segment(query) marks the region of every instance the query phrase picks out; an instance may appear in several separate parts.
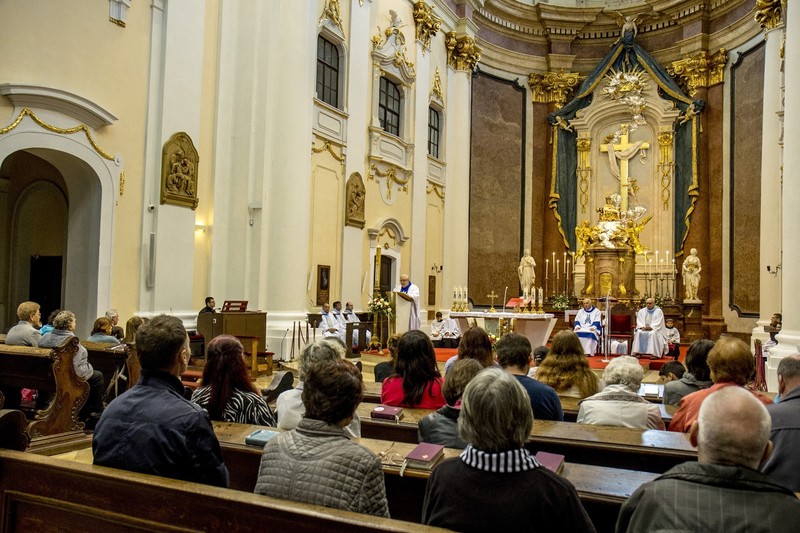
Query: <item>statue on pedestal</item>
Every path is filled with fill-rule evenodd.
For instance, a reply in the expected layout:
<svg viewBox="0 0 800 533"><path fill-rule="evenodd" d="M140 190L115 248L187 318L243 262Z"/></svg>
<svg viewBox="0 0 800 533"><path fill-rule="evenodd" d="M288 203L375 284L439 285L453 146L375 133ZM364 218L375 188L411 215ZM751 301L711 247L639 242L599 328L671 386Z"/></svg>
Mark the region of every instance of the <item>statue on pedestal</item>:
<svg viewBox="0 0 800 533"><path fill-rule="evenodd" d="M685 301L692 302L700 302L698 295L698 290L700 282L701 263L697 254L696 248L691 248L689 257L688 255L682 264L682 274L685 290Z"/></svg>
<svg viewBox="0 0 800 533"><path fill-rule="evenodd" d="M534 259L530 254L530 249L526 249L518 267L518 274L523 296L526 301L532 297L532 291L535 284L535 268L536 264Z"/></svg>

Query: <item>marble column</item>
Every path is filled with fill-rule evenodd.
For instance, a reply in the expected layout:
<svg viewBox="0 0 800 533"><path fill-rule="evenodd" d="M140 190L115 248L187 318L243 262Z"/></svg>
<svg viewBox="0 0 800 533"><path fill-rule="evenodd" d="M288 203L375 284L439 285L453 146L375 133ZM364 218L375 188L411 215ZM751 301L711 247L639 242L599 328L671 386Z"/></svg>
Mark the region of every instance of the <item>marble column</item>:
<svg viewBox="0 0 800 533"><path fill-rule="evenodd" d="M759 318L752 332L752 339L758 339L765 343L770 337L763 328L770 324L772 314L781 311L781 276L772 274L767 271L768 266L772 269L780 263L781 241L781 166L782 148L780 144L781 124L779 113L782 109L781 86L781 67L780 48L783 31L783 24L766 32L764 67L762 130L760 242Z"/></svg>
<svg viewBox="0 0 800 533"><path fill-rule="evenodd" d="M778 345L771 349L767 363L767 382L770 391L777 391L777 367L781 359L797 352L800 341L800 300L794 292L800 285L800 249L797 245L797 229L800 225L800 182L796 179L788 179L783 182L782 203L782 232L781 241L782 247L781 268L781 295L783 319L783 329L777 336ZM784 64L784 122L783 139L800 139L800 12L795 5L789 6L785 15L786 34ZM783 175L793 178L800 174L800 151L790 149L783 152Z"/></svg>
<svg viewBox="0 0 800 533"><path fill-rule="evenodd" d="M423 322L427 321L428 296L427 285L427 276L430 272L429 268L433 261L428 261L426 257L427 213L428 139L428 115L431 80L430 64L432 51L425 52L423 44L416 40L416 79L413 87L414 93L414 125L413 184L411 191L411 256L410 276L420 288L420 317ZM457 153L453 149L447 153ZM450 126L446 123L445 128Z"/></svg>

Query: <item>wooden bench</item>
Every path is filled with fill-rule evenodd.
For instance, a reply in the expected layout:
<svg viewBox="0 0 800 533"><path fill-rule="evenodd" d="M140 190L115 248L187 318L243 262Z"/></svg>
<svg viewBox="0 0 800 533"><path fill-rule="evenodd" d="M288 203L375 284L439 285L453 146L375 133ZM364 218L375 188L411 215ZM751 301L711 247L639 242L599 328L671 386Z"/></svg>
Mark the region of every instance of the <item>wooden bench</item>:
<svg viewBox="0 0 800 533"><path fill-rule="evenodd" d="M50 395L50 403L46 408L36 411L34 419L28 424L27 433L30 438L82 430L85 425L77 419L79 411L89 396L89 386L87 381L77 376L74 369L73 360L78 348L79 341L77 337L71 337L63 346L51 349L20 346L0 345L0 385L14 389L31 388Z"/></svg>
<svg viewBox="0 0 800 533"><path fill-rule="evenodd" d="M697 453L685 434L655 430L647 430L619 427L535 420L527 446L532 452L543 451L565 455L568 462L662 473L681 462L697 460ZM363 402L356 408L360 418L363 437L416 444L418 437L418 421L433 410L404 408L404 418L399 422L370 418L370 412L377 405Z"/></svg>
<svg viewBox="0 0 800 533"><path fill-rule="evenodd" d="M380 518L199 484L8 450L0 450L0 523L5 531L216 531L257 532L290 530L294 533L328 530L367 531L443 531L393 519Z"/></svg>
<svg viewBox="0 0 800 533"><path fill-rule="evenodd" d="M135 385L140 373L140 367L134 344L124 345L126 344L115 345L108 343L99 343L84 341L80 343L87 349L89 362L95 370L100 371L103 375L106 388L105 401L110 401Z"/></svg>

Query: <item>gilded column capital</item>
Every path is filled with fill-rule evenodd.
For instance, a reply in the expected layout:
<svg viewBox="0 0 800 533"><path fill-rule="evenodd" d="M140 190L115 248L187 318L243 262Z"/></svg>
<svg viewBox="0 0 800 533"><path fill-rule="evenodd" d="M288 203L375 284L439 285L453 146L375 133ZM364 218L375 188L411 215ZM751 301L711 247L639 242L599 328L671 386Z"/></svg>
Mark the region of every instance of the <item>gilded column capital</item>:
<svg viewBox="0 0 800 533"><path fill-rule="evenodd" d="M773 29L779 25L782 21L784 9L781 0L757 0L754 9L754 20L766 31Z"/></svg>
<svg viewBox="0 0 800 533"><path fill-rule="evenodd" d="M413 4L413 16L415 23L415 38L420 41L424 49L430 49L430 44L431 40L439 30L443 19L433 14L434 6L428 6L425 2L421 0Z"/></svg>
<svg viewBox="0 0 800 533"><path fill-rule="evenodd" d="M667 71L690 97L694 98L700 88L705 88L724 82L724 69L728 59L727 49L723 48L710 56L707 51L701 51L692 56L688 56L667 65Z"/></svg>
<svg viewBox="0 0 800 533"><path fill-rule="evenodd" d="M448 56L448 65L456 70L473 71L481 57L482 50L476 45L476 40L468 35L457 36L455 30L445 34L445 44Z"/></svg>
<svg viewBox="0 0 800 533"><path fill-rule="evenodd" d="M578 73L566 73L562 71L560 72L530 73L529 77L528 84L532 92L532 101L539 103L555 103L557 108L563 107L581 82L582 78Z"/></svg>

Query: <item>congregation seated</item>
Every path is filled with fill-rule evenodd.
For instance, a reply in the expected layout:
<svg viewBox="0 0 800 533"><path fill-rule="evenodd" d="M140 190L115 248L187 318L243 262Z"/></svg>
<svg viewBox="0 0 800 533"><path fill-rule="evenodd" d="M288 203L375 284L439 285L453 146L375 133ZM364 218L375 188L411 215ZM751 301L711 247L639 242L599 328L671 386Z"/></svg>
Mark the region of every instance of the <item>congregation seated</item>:
<svg viewBox="0 0 800 533"><path fill-rule="evenodd" d="M588 356L594 356L596 351L599 339L602 332L602 319L600 311L594 307L590 298L585 298L582 304L582 308L577 312L574 324L574 331L578 336L584 351L584 354Z"/></svg>
<svg viewBox="0 0 800 533"><path fill-rule="evenodd" d="M569 481L541 466L524 447L532 428L533 420L529 399L524 389L512 375L498 368L489 368L481 371L465 388L458 427L459 435L468 444L459 457L447 459L433 469L425 491L422 520L424 524L462 531L545 531L594 532L594 527L581 503L574 487Z"/></svg>
<svg viewBox="0 0 800 533"><path fill-rule="evenodd" d="M363 386L359 372L350 362L338 359L321 360L311 365L305 376L302 399L306 412L295 429L278 435L264 446L254 493L377 516L389 517L381 460L370 451L349 439L344 429L350 423L363 395Z"/></svg>
<svg viewBox="0 0 800 533"><path fill-rule="evenodd" d="M709 351L714 347L714 343L707 339L700 339L693 342L688 349L684 362L687 371L676 380L665 382L663 401L664 405L678 405L683 397L696 391L709 388L712 384L707 360Z"/></svg>
<svg viewBox="0 0 800 533"><path fill-rule="evenodd" d="M92 442L94 464L200 483L227 487L229 482L228 471L223 461L219 441L214 433L208 413L198 405L183 397L184 388L179 378L187 367L190 354L189 339L181 320L175 316L159 315L141 327L136 334L136 347L141 366L141 376L138 383L110 403L97 423Z"/></svg>
<svg viewBox="0 0 800 533"><path fill-rule="evenodd" d="M291 430L297 427L304 415L306 410L302 395L306 377L310 368L321 361L331 361L343 359L346 350L342 344L332 337L307 345L301 353L299 358L298 383L296 387L280 394L276 400L277 420L277 427L286 430ZM361 429L360 420L356 414L344 429L349 436L357 438L361 437Z"/></svg>
<svg viewBox="0 0 800 533"><path fill-rule="evenodd" d="M678 409L674 414L669 427L669 431L689 432L697 419L701 405L705 399L716 391L728 387L745 387L754 373L755 369L754 358L747 344L738 338L730 337L721 337L710 351L707 360L713 385L708 388L690 394L681 399ZM772 405L772 399L759 391L750 391L760 401L765 405Z"/></svg>
<svg viewBox="0 0 800 533"><path fill-rule="evenodd" d="M539 420L555 420L562 421L564 417L562 406L557 394L553 388L528 376L532 355L531 345L529 340L524 336L514 333L509 333L498 340L496 347L498 362L503 369L513 375L520 383L526 391L529 397L534 419Z"/></svg>
<svg viewBox="0 0 800 533"><path fill-rule="evenodd" d="M636 358L629 356L620 356L612 360L605 369L603 376L605 387L602 391L581 401L577 419L578 423L648 429L664 430L665 426L658 406L647 401L637 394L645 373Z"/></svg>
<svg viewBox="0 0 800 533"><path fill-rule="evenodd" d="M446 405L420 419L418 425L418 441L442 445L451 448L463 449L467 444L458 436L458 419L461 408L461 400L463 392L467 385L483 368L475 359L464 359L455 363L450 372L445 377L442 390L446 401Z"/></svg>
<svg viewBox="0 0 800 533"><path fill-rule="evenodd" d="M116 345L121 341L112 335L112 331L113 325L111 320L106 317L101 317L95 320L90 336L86 340L89 342L108 343Z"/></svg>
<svg viewBox="0 0 800 533"><path fill-rule="evenodd" d="M427 335L419 330L411 330L402 335L398 344L395 366L395 373L383 381L381 392L381 403L388 405L417 408L438 409L446 404L442 391L442 377L437 367L433 345Z"/></svg>
<svg viewBox="0 0 800 533"><path fill-rule="evenodd" d="M637 356L648 355L653 359L657 359L667 353L668 349L667 341L664 332L664 317L663 312L660 307L656 306L653 298L646 299L646 306L638 311L636 317L636 327L631 352L632 355Z"/></svg>
<svg viewBox="0 0 800 533"><path fill-rule="evenodd" d="M679 358L680 354L680 333L677 328L674 327L674 320L668 317L665 321L664 335L667 343L667 357L672 357L676 362Z"/></svg>
<svg viewBox="0 0 800 533"><path fill-rule="evenodd" d="M122 342L126 344L135 343L135 337L136 333L141 326L147 322L147 318L136 316L132 316L126 323L125 330L125 334Z"/></svg>
<svg viewBox="0 0 800 533"><path fill-rule="evenodd" d="M741 387L726 387L713 391L702 403L696 424L691 427L690 440L698 449L698 461L683 463L674 467L658 478L639 487L623 505L616 526L616 532L665 531L737 531L778 533L796 531L800 520L800 502L789 488L784 487L756 470L761 461L770 455L770 418L764 406L751 394Z"/></svg>
<svg viewBox="0 0 800 533"><path fill-rule="evenodd" d="M680 380L686 372L686 369L682 363L678 361L669 361L663 365L659 371L659 379L663 381L665 384L674 381Z"/></svg>
<svg viewBox="0 0 800 533"><path fill-rule="evenodd" d="M438 348L454 348L458 347L459 341L461 334L460 330L456 321L450 317L443 319L442 312L437 311L435 315L435 320L431 324L431 339L434 346Z"/></svg>
<svg viewBox="0 0 800 533"><path fill-rule="evenodd" d="M274 426L276 422L274 413L250 379L247 366L245 363L243 346L237 338L229 335L219 335L211 340L208 345L205 364L203 368L202 385L192 393L191 400L207 410L212 420L217 420L247 424Z"/></svg>
<svg viewBox="0 0 800 533"><path fill-rule="evenodd" d="M342 334L342 324L335 316L331 309L330 304L326 302L322 305L321 320L319 326L322 332L323 337L328 338L336 337L341 338Z"/></svg>
<svg viewBox="0 0 800 533"><path fill-rule="evenodd" d="M55 318L61 311L61 309L55 309L48 315L47 322L40 327L39 332L42 336L48 333L54 329L53 322Z"/></svg>
<svg viewBox="0 0 800 533"><path fill-rule="evenodd" d="M38 346L41 334L38 328L41 326L41 315L39 303L27 301L20 304L17 309L17 316L19 321L16 325L9 329L5 339L5 344L10 345L30 346L34 347Z"/></svg>
<svg viewBox="0 0 800 533"><path fill-rule="evenodd" d="M599 392L600 388L599 380L590 367L586 358L583 353L583 348L576 334L570 330L562 330L554 337L550 351L538 368L536 375L537 380L553 388L559 396L585 398Z"/></svg>
<svg viewBox="0 0 800 533"><path fill-rule="evenodd" d="M354 311L354 306L352 302L346 302L345 309L342 313L342 315L344 322L343 335L346 335L346 324L350 322L355 323L360 323L361 321L357 314ZM359 337L360 333L359 330L354 328L353 331L353 335L352 339L353 347L357 347L359 344ZM371 331L367 330L366 329L364 343L368 345L371 339Z"/></svg>
<svg viewBox="0 0 800 533"><path fill-rule="evenodd" d="M87 381L90 387L89 396L79 414L79 418L83 420L90 418L98 418L103 410L104 378L102 373L92 367L88 360L88 353L85 347L79 344L73 360L73 365L77 376ZM74 334L76 323L76 317L71 311L65 310L59 313L53 321L54 330L42 336L39 342L39 347L46 348L53 348L63 346Z"/></svg>
<svg viewBox="0 0 800 533"><path fill-rule="evenodd" d="M534 378L539 366L549 352L549 348L546 346L539 346L533 350L533 356L531 368L529 369L528 376Z"/></svg>
<svg viewBox="0 0 800 533"><path fill-rule="evenodd" d="M456 361L466 358L470 358L478 360L484 368L496 366L491 342L488 335L485 330L479 327L471 327L462 336L458 346L458 353L447 360L445 364L445 375Z"/></svg>
<svg viewBox="0 0 800 533"><path fill-rule="evenodd" d="M394 368L396 357L396 352L398 343L401 336L400 334L393 334L387 341L387 350L389 354L389 361L383 361L375 365L373 370L376 383L381 383L388 377L394 373Z"/></svg>
<svg viewBox="0 0 800 533"><path fill-rule="evenodd" d="M110 335L117 339L117 341L122 342L125 336L125 332L123 328L119 324L119 314L117 310L112 308L107 310L104 316L111 321L111 331Z"/></svg>
<svg viewBox="0 0 800 533"><path fill-rule="evenodd" d="M761 470L775 481L795 492L800 492L800 452L800 386L800 354L793 354L781 360L778 366L777 373L779 399L778 403L766 407L771 417L772 427L770 437L773 447L773 453L762 465Z"/></svg>

